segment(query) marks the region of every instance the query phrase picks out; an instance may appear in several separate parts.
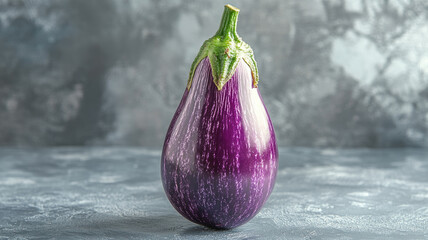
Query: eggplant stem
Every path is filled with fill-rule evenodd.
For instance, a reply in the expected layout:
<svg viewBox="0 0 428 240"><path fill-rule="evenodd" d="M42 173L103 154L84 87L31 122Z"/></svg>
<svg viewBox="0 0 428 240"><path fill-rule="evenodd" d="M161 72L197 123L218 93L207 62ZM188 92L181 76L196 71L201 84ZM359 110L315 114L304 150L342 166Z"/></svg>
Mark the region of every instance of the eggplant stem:
<svg viewBox="0 0 428 240"><path fill-rule="evenodd" d="M250 46L243 41L238 35L236 31L239 12L239 9L228 4L225 6L219 29L214 36L204 42L200 49L198 54L192 64L187 85L187 89L190 89L196 68L204 58L208 57L209 59L212 70L213 81L220 92L223 87L233 76L240 60L243 60L251 69L253 81L253 87L257 87L259 77L256 63L253 52Z"/></svg>
<svg viewBox="0 0 428 240"><path fill-rule="evenodd" d="M239 12L240 11L239 9L228 4L225 6L221 21L220 26L216 34L214 35L223 37L230 37L234 39L238 39L239 38L236 31Z"/></svg>

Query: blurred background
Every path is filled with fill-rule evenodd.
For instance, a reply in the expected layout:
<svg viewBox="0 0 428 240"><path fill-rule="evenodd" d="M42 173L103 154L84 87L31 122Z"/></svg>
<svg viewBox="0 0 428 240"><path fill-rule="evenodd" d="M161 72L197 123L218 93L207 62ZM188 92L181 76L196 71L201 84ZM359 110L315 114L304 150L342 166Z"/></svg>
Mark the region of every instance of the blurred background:
<svg viewBox="0 0 428 240"><path fill-rule="evenodd" d="M428 1L422 0L331 0L200 1L186 0L50 0L0 0L0 146L107 145L123 145L161 148L169 124L184 91L190 66L202 43L217 31L224 4L229 3L241 9L238 33L254 50L260 73L259 88L271 116L280 146L335 147L428 147Z"/></svg>

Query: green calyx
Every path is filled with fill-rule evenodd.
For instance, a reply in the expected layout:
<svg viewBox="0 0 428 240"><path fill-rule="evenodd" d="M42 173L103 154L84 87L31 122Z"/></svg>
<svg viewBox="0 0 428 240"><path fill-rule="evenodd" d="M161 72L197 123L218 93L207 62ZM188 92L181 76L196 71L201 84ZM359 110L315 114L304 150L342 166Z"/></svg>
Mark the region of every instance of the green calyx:
<svg viewBox="0 0 428 240"><path fill-rule="evenodd" d="M212 69L213 80L218 89L221 90L228 80L230 80L234 73L240 60L243 59L251 69L253 81L253 86L257 88L258 80L258 70L251 47L247 44L237 35L236 30L238 15L240 10L230 5L225 5L225 7L219 29L214 36L204 42L197 56L192 64L188 81L187 88L190 89L195 71L198 65L204 58L208 56Z"/></svg>

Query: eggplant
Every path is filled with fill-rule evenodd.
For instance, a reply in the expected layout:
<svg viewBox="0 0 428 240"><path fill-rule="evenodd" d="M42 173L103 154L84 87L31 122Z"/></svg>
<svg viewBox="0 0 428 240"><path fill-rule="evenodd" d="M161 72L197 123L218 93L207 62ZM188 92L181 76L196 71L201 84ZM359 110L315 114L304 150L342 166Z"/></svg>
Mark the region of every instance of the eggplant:
<svg viewBox="0 0 428 240"><path fill-rule="evenodd" d="M204 43L191 68L187 86L166 135L161 160L161 178L166 195L173 206L179 213L192 222L216 229L230 229L244 224L258 213L268 198L273 189L278 165L278 151L273 126L258 89L258 72L252 49L237 35L236 30L239 9L226 4L219 29L215 35Z"/></svg>

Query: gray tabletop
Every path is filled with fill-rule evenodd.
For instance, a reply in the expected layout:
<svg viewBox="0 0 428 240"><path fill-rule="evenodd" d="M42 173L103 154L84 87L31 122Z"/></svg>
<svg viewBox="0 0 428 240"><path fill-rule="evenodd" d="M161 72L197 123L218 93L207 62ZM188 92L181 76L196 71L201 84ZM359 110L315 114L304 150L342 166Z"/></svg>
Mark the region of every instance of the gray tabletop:
<svg viewBox="0 0 428 240"><path fill-rule="evenodd" d="M297 148L280 149L280 164L277 181L272 195L260 213L248 223L235 229L222 231L209 229L190 222L178 214L169 203L163 191L160 179L160 151L135 148L96 148L0 149L0 238L50 239L242 239L428 239L428 150L328 150Z"/></svg>

